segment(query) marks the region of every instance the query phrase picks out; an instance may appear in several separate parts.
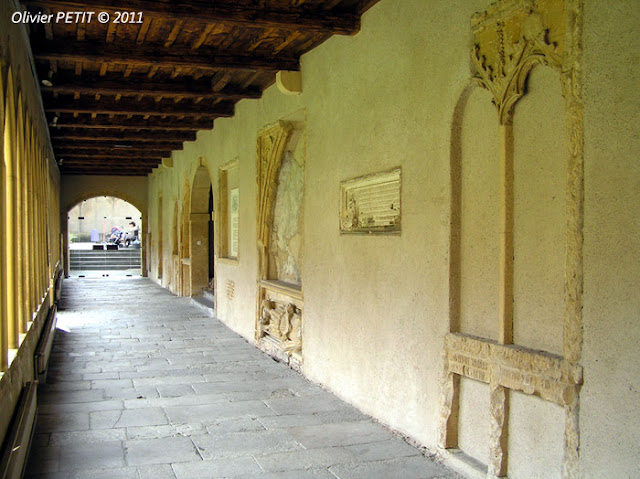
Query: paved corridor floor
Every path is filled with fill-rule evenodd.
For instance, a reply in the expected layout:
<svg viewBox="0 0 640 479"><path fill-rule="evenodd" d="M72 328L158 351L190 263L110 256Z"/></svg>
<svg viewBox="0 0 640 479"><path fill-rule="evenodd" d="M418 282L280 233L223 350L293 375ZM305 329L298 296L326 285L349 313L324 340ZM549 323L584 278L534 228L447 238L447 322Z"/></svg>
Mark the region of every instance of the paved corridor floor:
<svg viewBox="0 0 640 479"><path fill-rule="evenodd" d="M368 417L280 363L276 362L215 319L207 317L186 298L178 298L145 278L122 279L71 279L64 282L57 332L47 382L38 389L39 408L36 431L27 468L28 478L181 479L216 478L253 479L366 479L459 478L454 472L426 457Z"/></svg>

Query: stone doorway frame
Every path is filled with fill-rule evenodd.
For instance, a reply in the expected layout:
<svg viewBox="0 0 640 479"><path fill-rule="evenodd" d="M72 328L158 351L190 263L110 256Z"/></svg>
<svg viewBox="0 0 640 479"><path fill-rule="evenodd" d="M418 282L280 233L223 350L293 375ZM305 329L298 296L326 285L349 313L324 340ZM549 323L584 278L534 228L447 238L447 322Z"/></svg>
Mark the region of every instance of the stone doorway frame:
<svg viewBox="0 0 640 479"><path fill-rule="evenodd" d="M214 234L216 229L215 220L215 214L209 211L210 193L213 187L212 176L207 168L205 158L200 158L199 165L195 173L192 183L190 201L189 228L189 296L202 296L202 291L209 286L209 261L213 262L215 271L215 257L210 258L209 231L209 222L214 220ZM215 233L211 239L215 242ZM215 199L214 201L214 212L215 210Z"/></svg>

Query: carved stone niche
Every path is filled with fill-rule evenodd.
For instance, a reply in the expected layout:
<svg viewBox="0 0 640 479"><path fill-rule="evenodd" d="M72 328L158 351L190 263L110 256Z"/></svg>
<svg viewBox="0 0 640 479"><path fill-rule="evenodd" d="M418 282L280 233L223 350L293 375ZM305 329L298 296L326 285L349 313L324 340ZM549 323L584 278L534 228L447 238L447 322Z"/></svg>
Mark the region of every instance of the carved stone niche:
<svg viewBox="0 0 640 479"><path fill-rule="evenodd" d="M294 369L301 370L302 364L302 324L303 304L300 291L291 288L286 284L273 281L265 281L260 284L260 297L259 312L257 321L256 336L258 343L267 353L288 364Z"/></svg>
<svg viewBox="0 0 640 479"><path fill-rule="evenodd" d="M257 181L258 185L257 221L259 262L258 273L258 291L256 309L255 339L259 347L272 356L300 371L303 363L302 347L303 323L303 297L301 276L297 275L298 282L292 283L288 274L281 274L281 264L277 262L281 248L273 248L278 244L278 225L290 225L285 230L289 232L299 228L300 220L286 222L280 220L289 218L286 208L277 209L278 197L282 192L289 198L301 198L300 191L293 188L287 189L288 182L281 178L281 168L286 154L295 154L303 136L304 126L303 121L294 118L289 121L281 121L265 128L259 132L257 154ZM300 166L304 164L303 157ZM288 248L283 249L290 252Z"/></svg>

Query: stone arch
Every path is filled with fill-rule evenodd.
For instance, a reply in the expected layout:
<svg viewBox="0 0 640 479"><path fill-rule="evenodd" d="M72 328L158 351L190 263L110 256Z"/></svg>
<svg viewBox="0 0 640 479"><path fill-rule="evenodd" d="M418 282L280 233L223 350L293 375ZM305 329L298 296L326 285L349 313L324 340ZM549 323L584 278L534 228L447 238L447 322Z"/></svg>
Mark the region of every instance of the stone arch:
<svg viewBox="0 0 640 479"><path fill-rule="evenodd" d="M201 295L203 290L209 286L211 266L214 260L211 254L210 242L213 240L210 230L212 219L210 208L210 200L212 193L212 183L211 176L202 158L200 164L195 173L192 183L190 194L189 239L190 271L190 278L189 293L192 297Z"/></svg>
<svg viewBox="0 0 640 479"><path fill-rule="evenodd" d="M16 322L12 318L16 318L16 271L18 267L15 251L15 240L16 236L15 223L16 210L15 198L16 180L15 182L16 154L15 134L16 126L16 104L14 75L11 67L9 66L6 73L6 80L4 108L3 149L3 170L4 174L2 203L3 207L3 222L2 227L4 248L2 252L4 269L2 278L3 314L7 320L2 322L2 370L6 370L8 359L8 350L17 348L18 342L18 330Z"/></svg>
<svg viewBox="0 0 640 479"><path fill-rule="evenodd" d="M16 231L13 233L16 239L15 244L15 254L18 265L16 269L16 281L18 285L16 293L17 307L17 311L19 323L19 333L25 334L27 326L26 324L28 315L25 304L25 280L26 272L23 267L26 263L25 258L25 239L28 233L26 230L25 211L25 200L27 195L25 177L26 162L25 153L25 117L26 113L24 105L24 98L21 90L17 91L16 127L14 137L16 141L15 154L15 168L14 172L15 184L15 199L14 207L17 215L14 219Z"/></svg>
<svg viewBox="0 0 640 479"><path fill-rule="evenodd" d="M99 188L91 191L86 191L73 196L65 201L61 206L60 212L61 216L61 228L63 231L63 244L68 245L69 237L68 239L67 217L70 210L83 201L102 196L108 196L120 199L132 205L141 212L142 221L142 226L140 231L141 245L141 272L142 276L147 276L147 250L142 231L148 227L148 215L147 208L135 197L125 192L118 191L108 188ZM65 277L69 277L69 257L68 248L63 248L64 270Z"/></svg>

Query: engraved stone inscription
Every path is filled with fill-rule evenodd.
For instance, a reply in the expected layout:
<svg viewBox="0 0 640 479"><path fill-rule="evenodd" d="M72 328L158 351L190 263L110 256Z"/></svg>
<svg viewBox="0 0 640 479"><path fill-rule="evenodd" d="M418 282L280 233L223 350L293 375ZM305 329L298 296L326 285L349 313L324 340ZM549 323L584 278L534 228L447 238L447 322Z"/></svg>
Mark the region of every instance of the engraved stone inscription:
<svg viewBox="0 0 640 479"><path fill-rule="evenodd" d="M484 382L496 384L515 390L519 390L527 394L534 394L562 406L568 405L573 398L577 386L582 383L582 370L579 366L571 364L563 359L542 353L529 351L510 345L504 345L460 334L448 334L446 340L446 356L449 372Z"/></svg>
<svg viewBox="0 0 640 479"><path fill-rule="evenodd" d="M345 181L341 183L341 210L340 223L341 233L400 233L401 205L401 172L399 168L394 170Z"/></svg>

